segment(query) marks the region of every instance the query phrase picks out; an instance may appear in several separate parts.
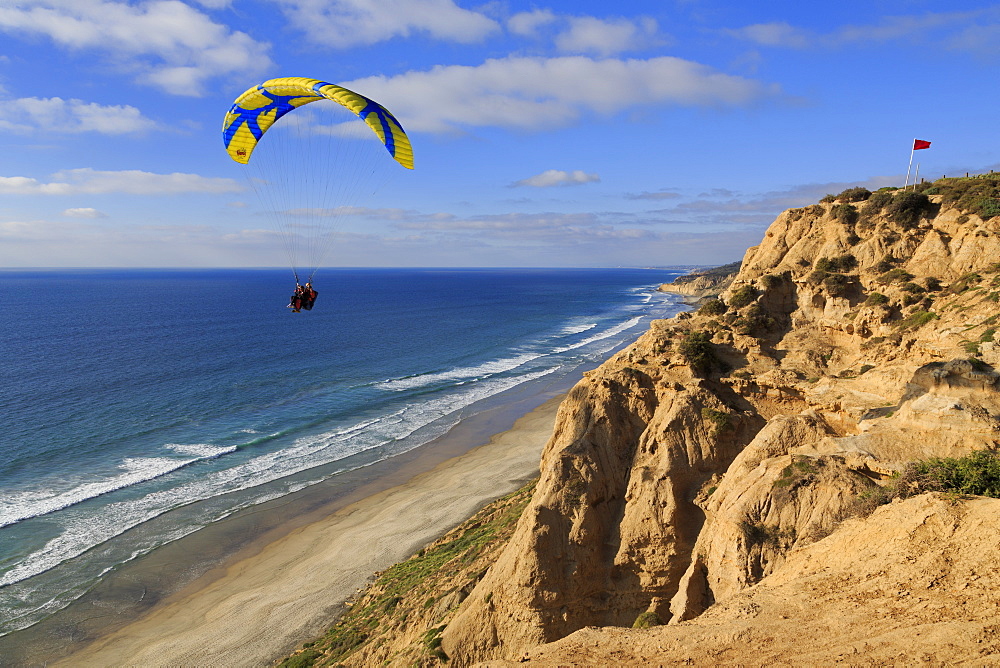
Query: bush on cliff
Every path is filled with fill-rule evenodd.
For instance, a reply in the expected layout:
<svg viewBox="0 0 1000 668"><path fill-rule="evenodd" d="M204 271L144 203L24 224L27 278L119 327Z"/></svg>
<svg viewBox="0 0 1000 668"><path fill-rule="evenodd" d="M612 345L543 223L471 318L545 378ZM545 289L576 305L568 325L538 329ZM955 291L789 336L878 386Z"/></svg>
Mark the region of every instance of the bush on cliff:
<svg viewBox="0 0 1000 668"><path fill-rule="evenodd" d="M890 302L889 298L883 294L878 292L871 292L865 302L865 305L884 305Z"/></svg>
<svg viewBox="0 0 1000 668"><path fill-rule="evenodd" d="M646 611L639 615L634 622L632 628L637 629L643 629L663 625L662 621L656 613L651 611Z"/></svg>
<svg viewBox="0 0 1000 668"><path fill-rule="evenodd" d="M871 224L875 216L881 213L884 208L892 201L893 197L892 193L884 190L879 190L868 198L860 212L860 222L867 224Z"/></svg>
<svg viewBox="0 0 1000 668"><path fill-rule="evenodd" d="M836 199L841 202L854 202L867 200L872 196L872 192L868 189L863 187L856 187L846 189L836 196Z"/></svg>
<svg viewBox="0 0 1000 668"><path fill-rule="evenodd" d="M725 303L720 299L712 299L707 301L699 308L698 313L700 315L712 316L715 315L721 315L725 313L727 308Z"/></svg>
<svg viewBox="0 0 1000 668"><path fill-rule="evenodd" d="M832 210L832 214L834 218L843 222L848 225L852 225L858 221L859 216L858 211L853 205L846 203L841 203L834 206Z"/></svg>
<svg viewBox="0 0 1000 668"><path fill-rule="evenodd" d="M886 214L890 221L897 223L906 229L914 226L920 218L931 209L930 199L922 193L912 192L904 192L894 197L886 209Z"/></svg>
<svg viewBox="0 0 1000 668"><path fill-rule="evenodd" d="M976 215L985 220L1000 215L1000 181L994 176L988 177L984 175L980 178L958 179L944 179L938 182L938 188L942 194L942 206L956 208L964 212Z"/></svg>
<svg viewBox="0 0 1000 668"><path fill-rule="evenodd" d="M757 296L757 290L748 284L744 284L730 294L729 303L732 308L739 309L749 304L755 300Z"/></svg>
<svg viewBox="0 0 1000 668"><path fill-rule="evenodd" d="M679 345L679 351L684 360L697 372L706 373L715 368L721 367L721 363L715 352L714 348L711 342L711 337L708 333L700 331L692 331L687 334Z"/></svg>
<svg viewBox="0 0 1000 668"><path fill-rule="evenodd" d="M1000 498L1000 452L989 450L980 450L958 458L935 458L910 463L900 472L895 475L884 485L862 493L858 499L858 510L860 515L868 515L878 507L897 499L903 499L929 492L939 492Z"/></svg>

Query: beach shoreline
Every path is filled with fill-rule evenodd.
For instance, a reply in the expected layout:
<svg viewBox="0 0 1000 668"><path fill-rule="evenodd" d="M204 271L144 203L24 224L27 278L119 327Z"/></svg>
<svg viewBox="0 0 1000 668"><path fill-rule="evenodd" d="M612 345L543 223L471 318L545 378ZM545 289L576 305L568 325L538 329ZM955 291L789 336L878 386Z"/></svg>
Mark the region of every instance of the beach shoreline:
<svg viewBox="0 0 1000 668"><path fill-rule="evenodd" d="M369 582L373 574L405 559L476 512L481 507L537 476L541 452L551 433L562 396L536 396L512 406L535 405L505 430L491 433L490 426L510 419L511 405L461 421L445 435L399 458L369 481L337 495L333 501L290 516L279 530L264 531L228 558L133 617L107 626L93 637L73 638L56 657L31 657L30 663L67 666L126 665L196 665L266 666L322 633L342 610L344 603Z"/></svg>

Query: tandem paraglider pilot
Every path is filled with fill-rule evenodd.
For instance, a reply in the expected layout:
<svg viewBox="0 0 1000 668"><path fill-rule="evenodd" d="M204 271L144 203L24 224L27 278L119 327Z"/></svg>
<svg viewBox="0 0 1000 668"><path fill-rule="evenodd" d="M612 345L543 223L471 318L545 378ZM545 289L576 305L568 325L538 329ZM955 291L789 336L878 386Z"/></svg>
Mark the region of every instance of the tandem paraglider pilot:
<svg viewBox="0 0 1000 668"><path fill-rule="evenodd" d="M288 307L292 308L292 312L301 312L302 309L311 310L313 306L318 293L312 286L311 282L307 282L304 286L297 283L289 302Z"/></svg>
<svg viewBox="0 0 1000 668"><path fill-rule="evenodd" d="M299 284L300 275L312 278L329 249L337 217L324 215L307 225L300 224L299 211L331 211L344 202L326 202L326 196L339 188L312 187L307 184L327 184L326 164L354 178L393 162L408 170L414 169L413 149L408 136L396 117L377 101L333 83L304 77L277 77L253 86L237 97L224 117L222 137L226 153L238 164L259 169L259 173L244 174L276 222L287 252L296 287L288 305L296 313L312 309L317 295L310 282ZM363 169L357 164L356 138L343 138L344 142L315 142L311 135L302 138L304 145L292 140L296 132L279 133L265 142L269 147L258 154L260 143L276 123L284 128L286 114L311 126L311 115L295 111L318 102L315 110L332 112L331 125L360 119L370 132L363 132L374 150L374 162ZM301 160L303 148L320 149L321 161ZM304 168L304 173L286 172L286 159ZM299 198L304 191L314 197L310 205L303 205ZM281 165L282 179L271 179L269 173ZM372 185L358 179L356 187Z"/></svg>

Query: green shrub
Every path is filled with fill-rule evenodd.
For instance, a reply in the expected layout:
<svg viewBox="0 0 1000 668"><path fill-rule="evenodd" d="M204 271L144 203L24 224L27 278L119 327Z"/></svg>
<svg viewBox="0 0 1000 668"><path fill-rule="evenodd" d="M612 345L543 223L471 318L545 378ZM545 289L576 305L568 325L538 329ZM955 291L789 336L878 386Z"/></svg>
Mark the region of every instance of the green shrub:
<svg viewBox="0 0 1000 668"><path fill-rule="evenodd" d="M894 283L909 282L915 277L913 275L901 268L894 268L884 273L876 279L879 284L886 285Z"/></svg>
<svg viewBox="0 0 1000 668"><path fill-rule="evenodd" d="M951 179L943 179L938 182L942 195L942 206L957 209L963 212L963 216L966 220L959 219L960 223L966 222L969 214L976 215L985 220L1000 215L1000 181L996 178L982 175L987 178Z"/></svg>
<svg viewBox="0 0 1000 668"><path fill-rule="evenodd" d="M909 329L916 329L939 317L937 314L927 311L916 311L900 322L899 327L904 330Z"/></svg>
<svg viewBox="0 0 1000 668"><path fill-rule="evenodd" d="M929 276L924 279L924 280L927 291L934 292L938 291L942 288L940 279L935 277Z"/></svg>
<svg viewBox="0 0 1000 668"><path fill-rule="evenodd" d="M895 265L898 261L895 257L890 254L886 254L873 268L876 273L884 273L892 270Z"/></svg>
<svg viewBox="0 0 1000 668"><path fill-rule="evenodd" d="M883 305L889 303L889 298L883 294L878 292L874 292L869 294L869 295L865 302L866 305Z"/></svg>
<svg viewBox="0 0 1000 668"><path fill-rule="evenodd" d="M709 334L701 331L692 331L687 334L681 342L678 349L684 360L696 371L705 373L722 365L716 354Z"/></svg>
<svg viewBox="0 0 1000 668"><path fill-rule="evenodd" d="M910 463L900 472L896 474L883 486L863 492L857 500L857 511L864 516L871 513L874 509L895 499L902 499L928 492L943 492L1000 498L1000 454L991 450L979 450L958 458L935 458Z"/></svg>
<svg viewBox="0 0 1000 668"><path fill-rule="evenodd" d="M776 321L758 304L752 304L746 311L743 316L733 321L732 328L739 333L744 335L759 336L764 333L772 331L777 325Z"/></svg>
<svg viewBox="0 0 1000 668"><path fill-rule="evenodd" d="M827 194L819 200L822 203L832 203L836 200L836 196L832 194Z"/></svg>
<svg viewBox="0 0 1000 668"><path fill-rule="evenodd" d="M640 614L635 620L631 628L638 629L651 628L651 627L663 625L662 621L656 613L651 611L647 611Z"/></svg>
<svg viewBox="0 0 1000 668"><path fill-rule="evenodd" d="M860 212L860 220L867 222L871 222L874 217L882 212L885 207L893 200L892 193L884 189L880 190L872 194L865 203Z"/></svg>
<svg viewBox="0 0 1000 668"><path fill-rule="evenodd" d="M777 546L783 543L791 543L795 538L795 533L794 529L781 530L780 527L767 525L761 522L752 522L745 520L740 522L740 527L748 547L759 545Z"/></svg>
<svg viewBox="0 0 1000 668"><path fill-rule="evenodd" d="M698 313L700 315L712 316L715 315L721 315L725 313L727 309L726 304L720 299L712 299L707 301L699 308Z"/></svg>
<svg viewBox="0 0 1000 668"><path fill-rule="evenodd" d="M732 308L739 309L749 304L755 300L757 295L757 290L748 284L744 284L730 294L729 303Z"/></svg>
<svg viewBox="0 0 1000 668"><path fill-rule="evenodd" d="M856 258L850 253L847 253L831 258L821 257L813 265L814 270L820 272L831 272L840 273L850 271L857 267L858 263Z"/></svg>
<svg viewBox="0 0 1000 668"><path fill-rule="evenodd" d="M760 277L759 281L762 287L766 290L773 289L783 282L784 278L784 275L768 274Z"/></svg>
<svg viewBox="0 0 1000 668"><path fill-rule="evenodd" d="M842 296L847 293L852 282L851 278L843 274L829 274L824 278L823 283L825 289L830 296Z"/></svg>
<svg viewBox="0 0 1000 668"><path fill-rule="evenodd" d="M928 488L939 487L941 491L952 491L964 494L1000 498L1000 454L994 451L980 450L960 458L935 458L914 464L913 467L916 474L926 479Z"/></svg>
<svg viewBox="0 0 1000 668"><path fill-rule="evenodd" d="M836 198L837 200L843 202L854 202L867 200L872 196L872 192L866 188L862 187L854 187L843 190Z"/></svg>
<svg viewBox="0 0 1000 668"><path fill-rule="evenodd" d="M729 413L706 407L701 410L702 419L713 425L712 435L717 436L724 432L732 429L731 416Z"/></svg>
<svg viewBox="0 0 1000 668"><path fill-rule="evenodd" d="M984 221L1000 215L1000 199L989 197L983 197L977 203L976 212Z"/></svg>
<svg viewBox="0 0 1000 668"><path fill-rule="evenodd" d="M962 276L949 286L948 293L959 294L971 288L982 281L982 277L977 272L971 272Z"/></svg>
<svg viewBox="0 0 1000 668"><path fill-rule="evenodd" d="M857 222L859 216L858 211L852 204L842 203L834 206L832 210L832 214L835 219L842 221L846 224L851 225Z"/></svg>
<svg viewBox="0 0 1000 668"><path fill-rule="evenodd" d="M279 668L308 668L314 665L315 661L322 656L322 653L312 649L307 649L297 654L291 656L287 658L279 664Z"/></svg>
<svg viewBox="0 0 1000 668"><path fill-rule="evenodd" d="M921 193L907 191L895 196L886 209L886 214L889 220L898 224L907 229L915 225L919 218L931 210L932 204L927 196Z"/></svg>
<svg viewBox="0 0 1000 668"><path fill-rule="evenodd" d="M442 642L441 634L446 626L439 626L441 627L432 628L425 632L422 639L427 652L439 660L446 662L449 658L441 646Z"/></svg>

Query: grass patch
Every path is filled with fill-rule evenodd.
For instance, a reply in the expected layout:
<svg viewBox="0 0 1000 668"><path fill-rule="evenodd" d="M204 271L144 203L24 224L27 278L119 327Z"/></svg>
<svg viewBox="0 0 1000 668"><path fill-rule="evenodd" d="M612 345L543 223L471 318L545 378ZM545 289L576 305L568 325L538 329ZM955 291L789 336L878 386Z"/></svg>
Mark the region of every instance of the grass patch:
<svg viewBox="0 0 1000 668"><path fill-rule="evenodd" d="M915 276L901 268L894 268L885 272L876 279L879 284L886 285L896 283L905 283L911 281Z"/></svg>
<svg viewBox="0 0 1000 668"><path fill-rule="evenodd" d="M783 469L781 476L773 483L773 488L780 488L793 486L792 484L804 479L817 472L818 470L814 463L808 458L793 458L792 463Z"/></svg>
<svg viewBox="0 0 1000 668"><path fill-rule="evenodd" d="M936 313L920 310L911 314L897 324L900 329L907 330L916 329L939 317Z"/></svg>
<svg viewBox="0 0 1000 668"><path fill-rule="evenodd" d="M897 499L903 499L929 492L938 492L1000 498L1000 453L990 450L980 450L958 458L934 458L910 463L903 470L892 477L885 485L866 491L859 495L857 502L858 515L866 516L880 506Z"/></svg>

